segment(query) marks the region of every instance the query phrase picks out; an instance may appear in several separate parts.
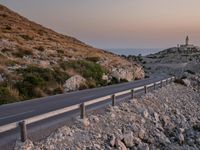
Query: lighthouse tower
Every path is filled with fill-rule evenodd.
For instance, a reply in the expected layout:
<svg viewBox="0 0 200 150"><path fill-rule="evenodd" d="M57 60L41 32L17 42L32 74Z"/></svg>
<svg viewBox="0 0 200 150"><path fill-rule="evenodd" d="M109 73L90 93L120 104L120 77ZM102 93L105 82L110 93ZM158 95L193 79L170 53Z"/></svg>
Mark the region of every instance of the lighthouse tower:
<svg viewBox="0 0 200 150"><path fill-rule="evenodd" d="M189 44L189 37L187 36L186 38L185 45L188 46Z"/></svg>
<svg viewBox="0 0 200 150"><path fill-rule="evenodd" d="M184 45L180 45L180 48L182 48L186 50L193 48L194 48L194 45L190 44L189 41L190 40L188 35L187 37L186 35L185 44Z"/></svg>

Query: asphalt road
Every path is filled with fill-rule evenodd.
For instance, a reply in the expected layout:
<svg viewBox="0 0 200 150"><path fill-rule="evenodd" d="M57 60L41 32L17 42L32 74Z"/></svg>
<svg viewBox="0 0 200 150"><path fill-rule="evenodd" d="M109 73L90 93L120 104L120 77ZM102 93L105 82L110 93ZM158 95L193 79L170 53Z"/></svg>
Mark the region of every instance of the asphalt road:
<svg viewBox="0 0 200 150"><path fill-rule="evenodd" d="M79 91L53 96L35 99L26 101L9 104L0 106L0 126L5 125L9 123L15 122L31 117L42 114L62 108L87 101L104 96L116 93L122 91L152 83L166 78L167 77L156 77L154 78L148 78L143 80L139 80L131 82L125 83L109 86L104 87L85 90Z"/></svg>
<svg viewBox="0 0 200 150"><path fill-rule="evenodd" d="M98 88L79 91L53 96L42 98L25 101L11 104L3 105L0 106L0 126L10 123L18 121L31 117L45 113L62 108L76 104L79 104L83 102L89 101L93 99L112 94L122 91L153 83L167 78L169 76L165 76L161 77L155 77L126 83L109 86ZM80 114L79 110L76 110L69 112L56 116L43 120L34 123L27 126L29 139L34 141L41 140L50 134L58 128L68 124L72 123L74 118ZM0 134L0 149L9 150L13 149L16 139L20 136L18 127L14 129ZM86 107L88 114L92 110L101 111L105 110L103 108L109 104L111 104L111 99L106 100ZM117 103L131 98L131 94L127 92L127 94L116 97ZM135 93L135 96L139 96L144 93L144 90L140 90ZM159 87L159 85L156 86Z"/></svg>

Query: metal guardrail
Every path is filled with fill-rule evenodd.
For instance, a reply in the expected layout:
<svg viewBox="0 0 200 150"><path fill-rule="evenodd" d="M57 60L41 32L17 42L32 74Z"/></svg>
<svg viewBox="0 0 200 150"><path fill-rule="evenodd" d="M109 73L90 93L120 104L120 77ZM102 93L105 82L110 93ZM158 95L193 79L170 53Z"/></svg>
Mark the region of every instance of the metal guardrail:
<svg viewBox="0 0 200 150"><path fill-rule="evenodd" d="M81 119L84 119L85 117L85 107L90 105L104 101L110 99L112 100L112 106L116 105L115 104L116 96L118 96L130 93L132 98L134 97L134 92L144 89L146 94L149 87L154 87L154 91L156 89L156 85L159 85L160 83L160 87L162 87L164 82L167 84L174 81L175 77L171 77L166 79L165 79L157 82L142 86L127 90L119 92L109 95L95 99L79 104L74 105L64 108L53 111L43 114L39 115L20 121L12 123L6 125L0 126L0 133L4 132L20 127L21 135L21 141L24 142L26 141L27 137L27 132L26 125L36 122L52 117L68 112L75 110L80 109L81 115L80 114Z"/></svg>

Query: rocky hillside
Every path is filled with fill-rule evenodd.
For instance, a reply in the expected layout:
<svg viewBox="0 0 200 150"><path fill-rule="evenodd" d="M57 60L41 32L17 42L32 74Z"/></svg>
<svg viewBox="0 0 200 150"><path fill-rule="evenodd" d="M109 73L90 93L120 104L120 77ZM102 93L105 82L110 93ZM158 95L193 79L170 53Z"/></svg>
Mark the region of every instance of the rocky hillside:
<svg viewBox="0 0 200 150"><path fill-rule="evenodd" d="M182 75L186 72L187 73L188 72L193 74L198 73L200 73L200 48L196 46L192 46L194 47L175 47L164 50L155 54L152 54L147 56L143 58L145 63L144 65L146 66L146 72L149 74L161 74L163 73L168 74L172 74L177 76L181 76Z"/></svg>
<svg viewBox="0 0 200 150"><path fill-rule="evenodd" d="M189 87L173 83L158 90L147 94L140 98L121 103L119 106L111 107L107 107L104 114L91 113L83 123L78 119L75 121L73 126L65 126L59 129L44 140L32 143L31 140L23 144L19 142L16 143L15 150L30 148L30 150L39 150L46 149L50 150L59 149L82 150L103 150L101 149L110 150L154 150L158 149L169 150L198 150L200 147L200 108L199 94L194 87Z"/></svg>
<svg viewBox="0 0 200 150"><path fill-rule="evenodd" d="M72 37L66 36L55 32L31 21L21 16L5 7L0 4L0 104L23 100L33 98L51 95L68 91L80 89L96 87L106 85L143 78L144 74L142 67L136 63L132 63L120 57L106 51L94 48Z"/></svg>

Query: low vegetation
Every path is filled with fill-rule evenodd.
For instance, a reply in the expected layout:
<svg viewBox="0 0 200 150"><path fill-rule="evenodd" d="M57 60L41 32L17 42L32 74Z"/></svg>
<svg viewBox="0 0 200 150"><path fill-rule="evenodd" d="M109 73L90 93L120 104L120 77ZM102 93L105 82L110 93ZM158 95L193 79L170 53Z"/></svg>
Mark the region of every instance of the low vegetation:
<svg viewBox="0 0 200 150"><path fill-rule="evenodd" d="M22 74L22 80L16 83L16 86L19 91L21 95L24 99L29 99L51 94L51 95L57 93L57 94L62 92L62 89L58 90L58 88L70 77L64 72L60 71L60 70L55 68L54 70L49 69L45 68L41 68L34 66L29 66L28 68L24 69L20 69L19 68L18 73Z"/></svg>
<svg viewBox="0 0 200 150"><path fill-rule="evenodd" d="M62 62L60 64L61 68L64 70L72 69L77 73L84 77L88 81L88 85L85 85L91 88L92 87L96 87L101 85L105 85L106 84L104 80L102 80L102 77L105 72L106 74L106 70L103 67L96 63L92 61L82 60L76 60L78 61Z"/></svg>
<svg viewBox="0 0 200 150"><path fill-rule="evenodd" d="M5 104L15 102L21 100L21 96L20 98L18 90L13 87L7 83L4 83L0 84L0 104Z"/></svg>

